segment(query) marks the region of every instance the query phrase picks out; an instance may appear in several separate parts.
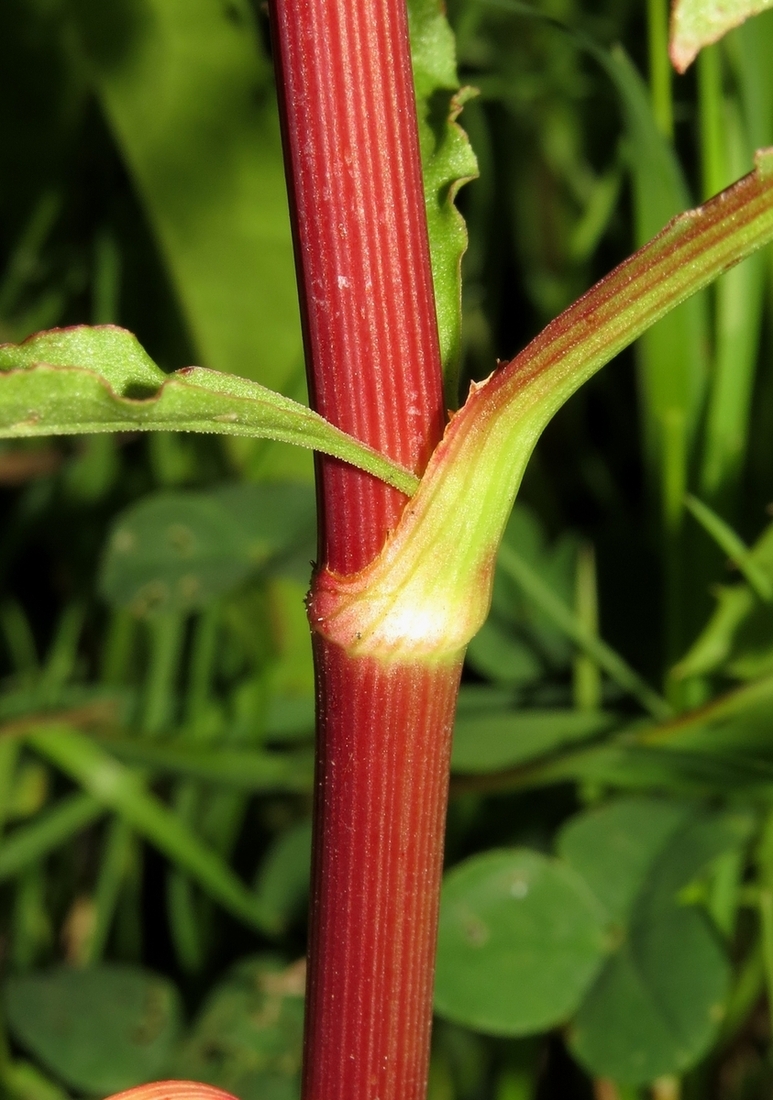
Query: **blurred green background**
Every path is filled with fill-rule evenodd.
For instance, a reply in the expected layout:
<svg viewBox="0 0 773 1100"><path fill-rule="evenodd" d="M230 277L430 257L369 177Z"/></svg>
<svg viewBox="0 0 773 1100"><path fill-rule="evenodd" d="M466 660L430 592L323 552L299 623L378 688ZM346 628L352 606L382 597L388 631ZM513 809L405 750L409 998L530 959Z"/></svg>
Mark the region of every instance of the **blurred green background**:
<svg viewBox="0 0 773 1100"><path fill-rule="evenodd" d="M679 309L574 397L549 426L532 460L499 557L491 616L469 650L455 732L430 1100L764 1100L773 1087L768 991L773 981L773 262L768 248ZM291 1100L298 1095L313 746L313 676L303 600L315 551L312 462L308 453L264 441L137 434L0 443L0 865L1 1091L15 1100L97 1097L160 1076L196 1077L231 1089L243 1100ZM192 363L245 376L304 400L305 380L267 20L263 5L237 0L4 0L0 14L0 341L17 342L39 329L81 323L123 325L167 371ZM684 78L669 76L662 0L448 0L458 59L427 89L418 73L424 157L442 164L452 95L467 86L463 117L481 172L458 196L471 238L463 267L462 388L520 350L541 327L666 221L751 169L754 148L773 143L773 12L754 19L705 52ZM410 0L413 25L438 14L434 0Z"/></svg>

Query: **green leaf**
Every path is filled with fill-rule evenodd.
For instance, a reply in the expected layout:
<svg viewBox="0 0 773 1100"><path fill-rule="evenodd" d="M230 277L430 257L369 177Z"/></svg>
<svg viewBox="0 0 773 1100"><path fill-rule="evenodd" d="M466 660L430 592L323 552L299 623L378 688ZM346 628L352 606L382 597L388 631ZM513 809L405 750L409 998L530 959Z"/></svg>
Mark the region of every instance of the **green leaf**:
<svg viewBox="0 0 773 1100"><path fill-rule="evenodd" d="M773 645L773 619L768 608L760 605L749 584L715 586L713 593L717 601L717 607L703 630L685 655L671 671L671 676L680 679L715 671L725 666L733 653L736 660L767 652ZM755 572L763 578L763 591L773 578L773 524L770 524L747 553ZM731 675L741 675L739 671L727 669ZM755 675L763 675L766 670L760 669Z"/></svg>
<svg viewBox="0 0 773 1100"><path fill-rule="evenodd" d="M157 1078L164 1072L181 1029L182 1008L178 992L168 980L138 968L111 965L82 970L70 968L8 977L3 1002L13 1036L59 1078L78 1091L93 1095L117 1092Z"/></svg>
<svg viewBox="0 0 773 1100"><path fill-rule="evenodd" d="M499 561L494 578L491 607L488 618L469 646L468 661L478 671L499 683L516 685L531 683L544 675L546 663L553 670L567 668L572 656L572 645L566 634L536 601L532 601ZM577 541L571 534L565 534L550 546L540 520L528 506L516 501L505 529L502 543L518 552L551 591L568 603L573 597Z"/></svg>
<svg viewBox="0 0 773 1100"><path fill-rule="evenodd" d="M682 74L689 66L703 47L717 41L733 28L742 24L745 20L766 10L773 6L773 0L676 0L672 14L671 37L669 51L673 65Z"/></svg>
<svg viewBox="0 0 773 1100"><path fill-rule="evenodd" d="M446 397L450 408L457 408L461 351L461 259L467 247L467 233L464 221L453 203L459 188L479 175L477 161L466 135L456 121L464 103L474 92L469 88L460 89L457 73L454 36L439 0L409 0L408 11L428 228Z"/></svg>
<svg viewBox="0 0 773 1100"><path fill-rule="evenodd" d="M617 950L611 955L579 1010L569 1032L573 1052L594 1075L610 1077L625 1084L647 1084L661 1075L680 1073L694 1064L710 1046L722 1017L729 972L727 960L705 912L681 903L678 894L715 856L740 846L748 837L753 823L747 815L705 813L688 805L659 800L622 799L574 818L561 832L558 843L561 854L587 882L617 928Z"/></svg>
<svg viewBox="0 0 773 1100"><path fill-rule="evenodd" d="M272 956L256 956L240 961L225 979L210 993L174 1063L174 1071L177 1076L209 1083L225 1089L244 1100L297 1100L301 1059L305 973L303 961L286 968Z"/></svg>
<svg viewBox="0 0 773 1100"><path fill-rule="evenodd" d="M250 545L235 521L208 493L162 493L145 498L118 517L110 534L100 573L99 586L101 594L113 607L129 607L136 616L187 612L205 607L241 582L260 561L252 558Z"/></svg>
<svg viewBox="0 0 773 1100"><path fill-rule="evenodd" d="M187 368L167 376L144 354L133 335L115 326L79 327L35 335L20 345L0 345L0 437L7 438L113 431L162 430L202 432L271 439L314 448L360 466L410 495L418 485L415 476L337 429L309 409L254 382L198 367Z"/></svg>
<svg viewBox="0 0 773 1100"><path fill-rule="evenodd" d="M213 0L140 0L106 7L98 0L68 0L101 102L163 254L199 356L208 367L257 379L274 389L286 390L301 367L301 340L283 161L271 66L263 50L249 3L239 0L225 5Z"/></svg>
<svg viewBox="0 0 773 1100"><path fill-rule="evenodd" d="M765 253L757 253L720 278L716 286L715 325L716 329L714 362L706 412L700 476L701 493L709 501L727 507L737 495L748 448L755 376L757 371L763 318L767 267ZM726 171L720 176L716 190L749 169L755 144L750 139L750 131L759 131L767 143L773 138L773 104L767 105L762 85L766 81L773 38L763 34L761 43L747 50L739 46L737 68L746 94L743 101L746 117L742 120L739 99L722 95L721 59L708 69L716 68L717 114L720 120L718 142L725 146ZM768 125L761 125L755 116L768 114ZM702 107L703 116L713 113Z"/></svg>
<svg viewBox="0 0 773 1100"><path fill-rule="evenodd" d="M691 908L675 908L655 924L640 924L631 934L631 941L603 972L570 1028L570 1046L574 1055L593 1075L610 1076L624 1084L643 1085L668 1074L678 1074L694 1065L711 1046L723 1014L723 1003L727 990L730 969L719 944L704 915Z"/></svg>
<svg viewBox="0 0 773 1100"><path fill-rule="evenodd" d="M574 816L560 831L557 840L557 853L584 878L613 921L627 922L653 864L668 842L691 816L690 804L647 798L623 798Z"/></svg>
<svg viewBox="0 0 773 1100"><path fill-rule="evenodd" d="M102 595L114 606L129 606L136 615L179 613L204 608L245 579L252 572L311 539L314 527L314 490L302 485L232 485L210 492L160 492L146 497L119 515L111 530L101 568L99 585Z"/></svg>
<svg viewBox="0 0 773 1100"><path fill-rule="evenodd" d="M451 870L444 880L439 928L435 1003L438 1013L465 1026L493 1034L514 1036L532 1033L561 1023L572 1013L598 971L606 949L603 912L579 876L568 867L535 852L523 849L491 851L471 858Z"/></svg>
<svg viewBox="0 0 773 1100"><path fill-rule="evenodd" d="M670 713L670 707L614 650L600 639L594 631L588 629L571 609L553 590L536 567L529 563L510 543L503 541L497 555L497 567L522 589L524 594L566 637L570 639L625 691L631 693L654 717L661 717Z"/></svg>
<svg viewBox="0 0 773 1100"><path fill-rule="evenodd" d="M680 753L701 753L730 760L753 762L750 756L756 754L763 760L771 756L770 724L773 713L773 676L768 676L718 698L707 705L682 715L670 722L640 730L636 739L641 745L660 746L671 752ZM765 767L758 773L760 781L769 775L769 769Z"/></svg>
<svg viewBox="0 0 773 1100"><path fill-rule="evenodd" d="M515 710L458 715L455 723L452 757L452 769L457 772L477 774L507 769L608 731L614 726L615 716L601 712L588 712L573 710Z"/></svg>
<svg viewBox="0 0 773 1100"><path fill-rule="evenodd" d="M517 637L499 622L495 613L490 612L489 616L468 646L466 658L471 667L481 674L497 683L515 687L533 683L545 674L544 666L535 653L533 647Z"/></svg>

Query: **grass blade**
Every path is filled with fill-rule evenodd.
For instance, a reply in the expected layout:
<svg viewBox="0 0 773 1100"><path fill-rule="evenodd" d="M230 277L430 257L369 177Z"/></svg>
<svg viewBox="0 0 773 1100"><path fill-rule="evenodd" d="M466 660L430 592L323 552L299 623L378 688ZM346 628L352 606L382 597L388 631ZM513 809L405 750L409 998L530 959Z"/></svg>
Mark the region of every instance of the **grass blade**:
<svg viewBox="0 0 773 1100"><path fill-rule="evenodd" d="M666 701L660 696L609 646L559 599L530 565L510 546L502 544L498 557L498 564L522 589L525 595L529 598L593 661L611 677L625 692L633 695L649 713L658 718L666 717L671 714L671 709Z"/></svg>
<svg viewBox="0 0 773 1100"><path fill-rule="evenodd" d="M704 503L692 495L688 495L685 502L691 513L704 529L714 540L722 551L735 563L753 590L763 602L773 602L773 583L767 573L759 565L752 552L732 528Z"/></svg>
<svg viewBox="0 0 773 1100"><path fill-rule="evenodd" d="M26 739L33 748L85 789L104 806L120 814L137 832L196 880L203 889L240 920L262 931L272 930L252 895L224 861L202 843L155 795L148 791L141 778L79 732L65 728L47 728L31 732Z"/></svg>
<svg viewBox="0 0 773 1100"><path fill-rule="evenodd" d="M100 818L105 812L105 807L89 794L77 793L63 797L53 808L41 813L32 824L19 827L3 840L0 850L0 881L8 879L68 841L77 833Z"/></svg>

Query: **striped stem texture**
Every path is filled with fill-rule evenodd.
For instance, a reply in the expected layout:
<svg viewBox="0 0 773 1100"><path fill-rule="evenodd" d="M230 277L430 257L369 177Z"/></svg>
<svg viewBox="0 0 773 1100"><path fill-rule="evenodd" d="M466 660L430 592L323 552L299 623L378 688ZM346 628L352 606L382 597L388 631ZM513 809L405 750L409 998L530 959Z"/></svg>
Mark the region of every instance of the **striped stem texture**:
<svg viewBox="0 0 773 1100"><path fill-rule="evenodd" d="M311 928L309 984L307 992L307 1055L304 1070L305 1100L416 1100L425 1097L429 1049L433 973L451 735L461 661L432 668L422 664L394 663L386 667L379 659L347 656L340 646L318 637L316 643L320 683L320 721L329 734L321 742L318 760L313 883L314 915Z"/></svg>
<svg viewBox="0 0 773 1100"><path fill-rule="evenodd" d="M443 433L445 414L405 6L398 0L273 0L272 15L311 400L326 419L420 475ZM303 1100L420 1100L426 1093L434 956L451 730L461 658L428 664L349 656L335 641L315 637L318 696L318 746ZM394 489L333 459L320 457L317 464L320 511L319 567L337 576L355 575L375 558L399 520L407 499Z"/></svg>

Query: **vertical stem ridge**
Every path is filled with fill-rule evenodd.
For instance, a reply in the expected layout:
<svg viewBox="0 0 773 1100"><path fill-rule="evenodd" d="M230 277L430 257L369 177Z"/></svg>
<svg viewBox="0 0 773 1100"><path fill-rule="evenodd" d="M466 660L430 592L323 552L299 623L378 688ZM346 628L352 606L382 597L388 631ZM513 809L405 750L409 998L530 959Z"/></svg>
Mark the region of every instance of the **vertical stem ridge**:
<svg viewBox="0 0 773 1100"><path fill-rule="evenodd" d="M387 0L274 0L273 19L305 336L312 402L317 410L336 425L420 474L442 433L445 416L405 5ZM400 492L329 457L321 460L321 562L340 574L358 571L376 555L405 504Z"/></svg>

